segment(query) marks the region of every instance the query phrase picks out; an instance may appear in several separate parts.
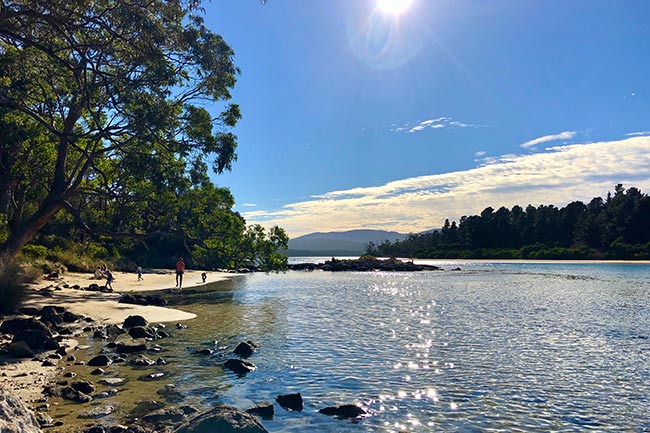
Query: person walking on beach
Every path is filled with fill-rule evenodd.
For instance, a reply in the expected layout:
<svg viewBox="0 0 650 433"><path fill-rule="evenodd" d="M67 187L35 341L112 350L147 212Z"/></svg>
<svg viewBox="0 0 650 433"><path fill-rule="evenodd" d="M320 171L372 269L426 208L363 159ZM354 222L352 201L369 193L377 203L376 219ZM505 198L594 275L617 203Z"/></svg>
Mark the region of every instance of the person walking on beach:
<svg viewBox="0 0 650 433"><path fill-rule="evenodd" d="M137 270L138 281L142 281L143 280L142 275L142 270L141 266L138 266L136 272Z"/></svg>
<svg viewBox="0 0 650 433"><path fill-rule="evenodd" d="M179 289L179 291L182 287L182 281L185 268L185 264L183 259L182 257L177 261L176 266L176 285Z"/></svg>
<svg viewBox="0 0 650 433"><path fill-rule="evenodd" d="M111 271L107 269L105 270L106 282L106 288L110 289L111 291L113 290L112 286L112 282L114 279L112 273L110 272Z"/></svg>

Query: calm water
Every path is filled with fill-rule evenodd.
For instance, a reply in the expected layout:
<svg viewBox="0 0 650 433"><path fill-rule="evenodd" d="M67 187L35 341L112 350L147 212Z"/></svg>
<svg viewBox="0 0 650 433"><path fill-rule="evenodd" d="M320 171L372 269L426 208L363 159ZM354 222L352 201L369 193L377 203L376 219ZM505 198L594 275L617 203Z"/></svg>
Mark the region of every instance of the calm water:
<svg viewBox="0 0 650 433"><path fill-rule="evenodd" d="M263 401L273 401L278 394L301 392L306 404L303 413L285 411L277 406L275 419L263 423L270 432L430 432L580 432L585 431L650 432L650 265L539 264L503 264L447 262L441 272L407 273L352 273L290 272L278 275L251 275L187 292L172 299L180 308L199 314L187 330L173 330L174 339L163 343L168 379L187 396L186 402L205 407L220 402L246 408ZM228 351L219 347L250 339L260 344L260 349L251 359L259 368L242 379L220 369ZM359 403L371 414L357 422L337 420L317 413L320 408L338 403ZM193 355L197 348L218 348L212 357ZM462 271L450 271L458 265Z"/></svg>

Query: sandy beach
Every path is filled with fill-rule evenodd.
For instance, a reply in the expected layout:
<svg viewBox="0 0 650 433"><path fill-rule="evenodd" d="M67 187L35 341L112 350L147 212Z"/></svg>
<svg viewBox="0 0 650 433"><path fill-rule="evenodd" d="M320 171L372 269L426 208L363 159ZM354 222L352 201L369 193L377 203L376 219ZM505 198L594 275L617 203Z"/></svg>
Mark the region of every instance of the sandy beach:
<svg viewBox="0 0 650 433"><path fill-rule="evenodd" d="M96 324L120 324L130 315L141 315L151 323L176 322L192 319L195 315L181 310L155 306L146 306L118 303L120 294L175 289L175 272L171 270L144 270L143 280L139 282L136 273L114 273L113 293L78 290L73 286L85 288L94 283L101 286L105 284L105 279L95 279L93 275L88 273L67 273L54 280L42 279L28 287L29 294L24 306L38 308L50 305L65 307L68 311L93 318ZM23 402L32 403L42 398L42 389L53 381L64 367L43 366L41 361L8 359L3 356L0 360L5 361L0 367L0 386L18 396ZM202 283L201 270L186 270L183 279L183 287L188 288L231 278L234 274L222 272L207 272L206 283ZM77 344L76 340L64 340L63 345L74 348ZM38 292L46 287L50 289L51 296L44 296Z"/></svg>

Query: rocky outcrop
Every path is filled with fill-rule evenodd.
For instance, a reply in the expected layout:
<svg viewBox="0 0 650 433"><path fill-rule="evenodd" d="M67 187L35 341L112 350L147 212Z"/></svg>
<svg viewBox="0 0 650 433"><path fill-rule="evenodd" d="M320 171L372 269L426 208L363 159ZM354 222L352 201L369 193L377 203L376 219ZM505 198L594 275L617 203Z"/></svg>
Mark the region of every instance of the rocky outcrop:
<svg viewBox="0 0 650 433"><path fill-rule="evenodd" d="M14 395L0 387L0 432L5 433L41 433L38 422L33 413Z"/></svg>
<svg viewBox="0 0 650 433"><path fill-rule="evenodd" d="M236 374L240 375L244 375L255 370L256 366L252 363L243 360L237 359L229 359L224 363L224 367L232 371Z"/></svg>
<svg viewBox="0 0 650 433"><path fill-rule="evenodd" d="M305 263L289 265L289 270L312 270L319 269L325 271L338 272L345 271L364 272L377 271L400 272L430 271L435 270L441 270L441 268L431 265L426 265L416 264L411 261L406 262L395 259L390 259L382 260L372 257L364 257L357 259L351 259L339 260L334 258L321 264L309 263Z"/></svg>
<svg viewBox="0 0 650 433"><path fill-rule="evenodd" d="M295 394L291 394L281 395L276 398L277 403L282 407L287 410L296 411L303 411L303 401L302 397L300 393Z"/></svg>
<svg viewBox="0 0 650 433"><path fill-rule="evenodd" d="M173 431L175 433L210 433L214 432L225 433L269 433L257 418L252 415L232 407L224 406L220 406L191 418Z"/></svg>

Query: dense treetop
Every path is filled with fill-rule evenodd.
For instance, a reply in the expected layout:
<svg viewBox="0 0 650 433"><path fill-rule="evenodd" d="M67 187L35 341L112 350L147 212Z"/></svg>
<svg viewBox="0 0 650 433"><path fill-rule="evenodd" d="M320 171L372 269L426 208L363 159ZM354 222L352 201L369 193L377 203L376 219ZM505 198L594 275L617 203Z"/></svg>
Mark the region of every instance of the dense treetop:
<svg viewBox="0 0 650 433"><path fill-rule="evenodd" d="M634 187L626 189L620 184L604 199L598 197L585 204L579 201L572 202L561 209L551 205L504 208L494 209L490 207L483 210L480 215L462 216L458 223L446 220L442 229L422 234L415 234L400 242L386 242L379 245L368 244L368 253L381 256L429 258L519 258L554 259L650 259L650 197Z"/></svg>
<svg viewBox="0 0 650 433"><path fill-rule="evenodd" d="M82 243L100 235L114 239L149 240L173 237L188 252L201 257L230 254L247 231L242 217L232 211L234 200L227 189L214 186L207 175L210 167L216 174L231 169L238 140L232 131L240 117L239 107L230 101L238 72L233 51L223 39L204 25L195 1L187 3L177 0L79 0L2 0L0 7L0 130L6 131L0 139L0 254L12 258L49 223L49 233L63 232ZM252 238L260 238L259 228L251 228Z"/></svg>

